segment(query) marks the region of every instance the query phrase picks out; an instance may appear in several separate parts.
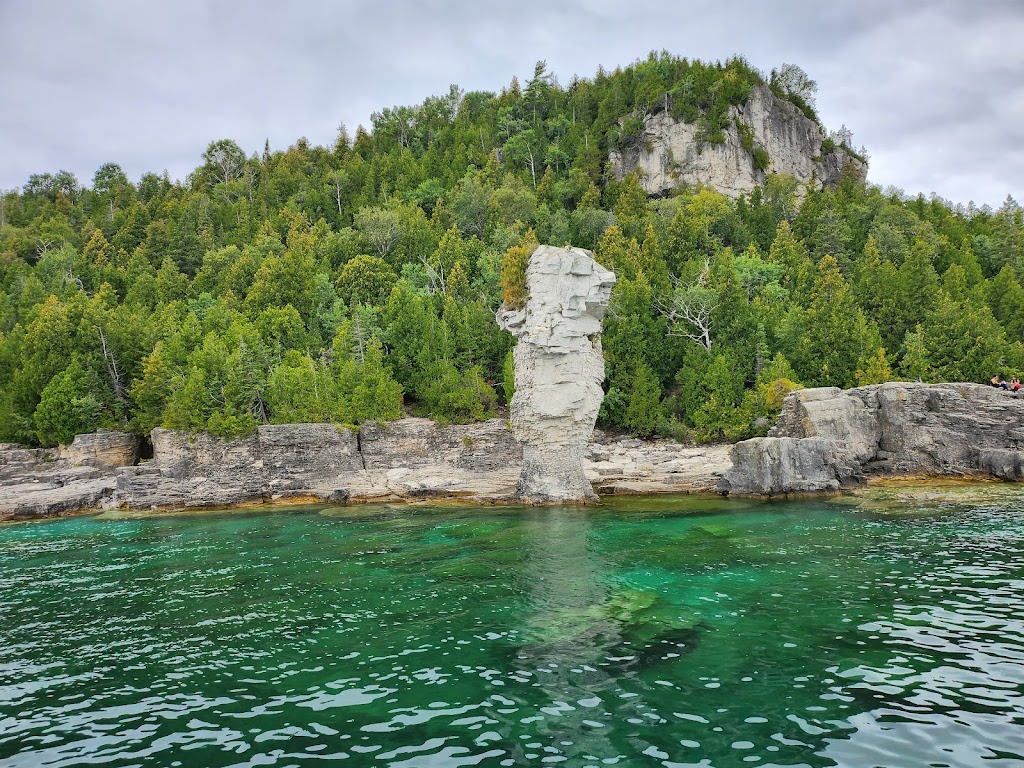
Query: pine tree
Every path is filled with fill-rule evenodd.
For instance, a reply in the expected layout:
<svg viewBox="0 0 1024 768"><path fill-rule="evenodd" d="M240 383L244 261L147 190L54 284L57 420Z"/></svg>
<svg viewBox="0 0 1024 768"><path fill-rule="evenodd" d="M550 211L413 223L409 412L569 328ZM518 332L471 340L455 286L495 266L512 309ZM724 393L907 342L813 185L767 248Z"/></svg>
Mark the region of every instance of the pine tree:
<svg viewBox="0 0 1024 768"><path fill-rule="evenodd" d="M641 363L635 368L632 379L632 384L629 394L629 403L625 413L624 424L627 428L642 436L649 436L654 433L662 417L661 400L661 388L654 373L646 363Z"/></svg>

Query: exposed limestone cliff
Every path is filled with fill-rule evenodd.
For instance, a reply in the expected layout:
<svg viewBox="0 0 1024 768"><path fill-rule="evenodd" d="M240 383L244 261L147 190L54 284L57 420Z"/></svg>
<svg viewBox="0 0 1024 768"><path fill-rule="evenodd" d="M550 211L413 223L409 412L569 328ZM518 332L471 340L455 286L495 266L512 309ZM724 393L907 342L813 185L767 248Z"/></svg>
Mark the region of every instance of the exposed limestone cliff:
<svg viewBox="0 0 1024 768"><path fill-rule="evenodd" d="M514 491L522 465L522 450L503 420L495 419L477 424L441 426L427 419L410 418L379 425L365 424L358 434L329 424L268 425L249 438L231 440L160 429L153 434L154 458L138 465L114 468L86 454L89 463L75 466L60 454L70 449L27 449L13 444L0 444L0 520L36 518L111 508L137 510L223 507L268 502L394 502L460 498L483 503L515 503ZM668 440L645 441L595 432L582 460L584 477L601 494L710 492L729 462L727 446L686 447ZM121 445L127 450L118 454L101 451L112 460L115 455L134 462L134 436L99 433L76 440L79 447Z"/></svg>
<svg viewBox="0 0 1024 768"><path fill-rule="evenodd" d="M139 438L134 435L122 432L100 430L94 433L76 435L70 446L60 448L60 457L65 460L72 466L89 466L108 469L135 464L139 457Z"/></svg>
<svg viewBox="0 0 1024 768"><path fill-rule="evenodd" d="M863 482L868 476L986 476L1009 480L1024 480L1024 397L983 385L963 383L945 384L888 383L843 391L836 388L820 388L797 391L788 395L778 422L769 437L745 441L733 447L733 467L725 473L719 486L721 492L771 495L798 492L820 492Z"/></svg>
<svg viewBox="0 0 1024 768"><path fill-rule="evenodd" d="M603 396L604 364L601 347L601 321L616 277L597 263L591 253L582 249L541 246L531 256L526 274L529 299L523 309L503 311L498 317L500 325L519 339L514 351L515 391L511 404L510 420L513 434L523 447L523 464L516 492L518 497L538 504L592 500L597 499L583 469L583 451L592 433Z"/></svg>
<svg viewBox="0 0 1024 768"><path fill-rule="evenodd" d="M612 172L620 179L632 171L638 171L644 188L649 195L664 195L679 185L708 186L734 199L764 184L768 174L783 173L794 177L802 187L813 182L819 188L836 185L846 171L861 179L866 178L867 165L838 146L822 154L822 145L825 138L819 125L807 117L793 104L776 96L768 86L757 86L744 106L730 108L731 122L725 132L725 141L720 144L701 144L698 140L698 124L677 120L664 110L645 117L643 137L636 147L610 152ZM768 167L763 170L756 166L754 148L761 148L767 153ZM741 131L735 123L745 126Z"/></svg>

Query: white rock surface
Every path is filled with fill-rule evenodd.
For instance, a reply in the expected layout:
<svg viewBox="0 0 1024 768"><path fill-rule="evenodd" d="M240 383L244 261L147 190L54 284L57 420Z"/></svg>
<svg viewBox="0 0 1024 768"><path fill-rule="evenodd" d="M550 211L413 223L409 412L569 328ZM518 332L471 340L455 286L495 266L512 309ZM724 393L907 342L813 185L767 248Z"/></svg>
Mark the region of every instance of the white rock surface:
<svg viewBox="0 0 1024 768"><path fill-rule="evenodd" d="M679 185L708 186L732 198L752 192L755 187L764 185L767 174L783 173L793 176L802 186L812 183L819 189L837 184L846 169L863 179L867 173L867 165L839 147L822 156L823 133L817 123L807 117L793 104L777 97L766 85L754 88L746 104L730 109L729 118L750 127L755 145L766 149L771 163L765 172L756 167L752 153L742 146L740 133L733 121L725 128L725 143L700 146L697 140L698 122L686 123L663 111L647 115L642 142L634 149L610 152L612 172L620 179L632 171L639 172L642 186L649 195L664 195Z"/></svg>
<svg viewBox="0 0 1024 768"><path fill-rule="evenodd" d="M583 450L589 440L603 396L604 365L601 347L601 321L615 281L614 274L600 266L586 249L540 246L531 256L526 275L529 298L522 310L506 310L499 314L499 324L519 339L514 354L516 392L511 403L510 420L513 434L523 447L523 465L517 486L518 497L536 503L578 502L597 499L583 469Z"/></svg>

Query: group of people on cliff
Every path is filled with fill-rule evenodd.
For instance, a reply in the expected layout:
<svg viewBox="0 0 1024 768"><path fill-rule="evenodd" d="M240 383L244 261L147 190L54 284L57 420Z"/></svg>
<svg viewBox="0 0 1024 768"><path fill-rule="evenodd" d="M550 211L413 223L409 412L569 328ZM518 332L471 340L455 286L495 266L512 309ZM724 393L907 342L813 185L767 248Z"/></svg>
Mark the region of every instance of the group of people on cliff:
<svg viewBox="0 0 1024 768"><path fill-rule="evenodd" d="M1009 382L1001 379L999 375L994 375L990 381L991 386L1016 393L1022 389L1022 383L1016 375L1012 376Z"/></svg>

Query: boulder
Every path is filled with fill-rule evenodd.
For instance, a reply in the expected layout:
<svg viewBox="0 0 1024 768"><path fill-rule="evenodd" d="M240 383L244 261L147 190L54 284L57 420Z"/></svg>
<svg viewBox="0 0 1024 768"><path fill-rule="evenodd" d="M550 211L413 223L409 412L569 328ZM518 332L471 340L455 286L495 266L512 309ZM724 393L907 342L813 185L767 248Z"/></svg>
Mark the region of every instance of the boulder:
<svg viewBox="0 0 1024 768"><path fill-rule="evenodd" d="M604 363L601 346L601 322L616 277L598 264L588 250L540 246L531 256L526 273L528 299L523 309L504 309L498 316L499 325L519 339L514 351L515 389L510 411L510 422L513 435L522 446L523 462L516 491L518 498L535 503L557 503L596 500L593 489L584 472L583 457L603 396Z"/></svg>
<svg viewBox="0 0 1024 768"><path fill-rule="evenodd" d="M121 432L100 430L94 433L76 435L70 445L61 449L60 456L73 466L90 466L109 469L135 464L139 457L140 442L137 436Z"/></svg>
<svg viewBox="0 0 1024 768"><path fill-rule="evenodd" d="M780 437L765 437L743 441L733 446L731 453L733 466L725 472L719 484L720 491L738 495L761 495L772 496L791 493L817 493L838 491L840 486L835 467L832 442L819 437L800 438Z"/></svg>

